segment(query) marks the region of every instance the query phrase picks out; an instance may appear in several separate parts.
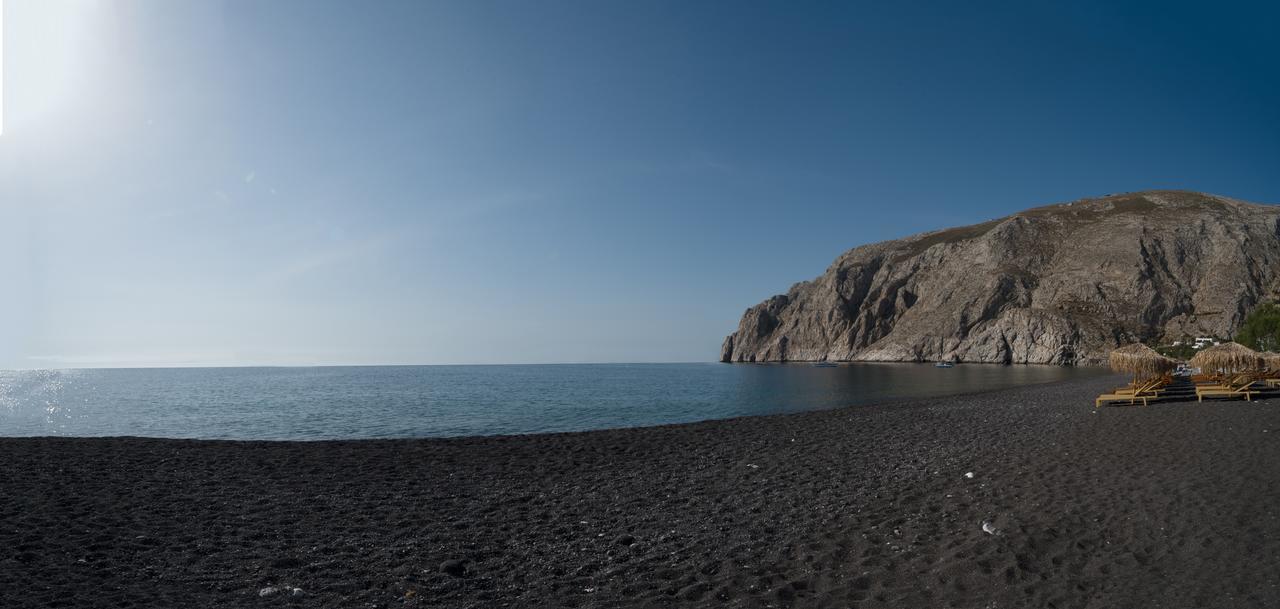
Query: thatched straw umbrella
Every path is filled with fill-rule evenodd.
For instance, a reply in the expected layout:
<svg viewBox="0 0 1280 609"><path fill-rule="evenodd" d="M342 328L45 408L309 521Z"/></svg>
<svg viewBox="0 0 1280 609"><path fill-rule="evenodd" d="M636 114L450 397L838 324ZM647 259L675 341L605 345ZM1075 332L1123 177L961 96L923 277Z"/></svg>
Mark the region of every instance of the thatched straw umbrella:
<svg viewBox="0 0 1280 609"><path fill-rule="evenodd" d="M1228 374L1247 372L1259 370L1265 367L1264 358L1257 352L1237 343L1229 342L1202 349L1191 358L1190 365L1201 368L1206 373L1218 371Z"/></svg>
<svg viewBox="0 0 1280 609"><path fill-rule="evenodd" d="M1262 352L1258 354L1263 358L1265 367L1268 370L1273 372L1280 371L1280 353L1272 352Z"/></svg>
<svg viewBox="0 0 1280 609"><path fill-rule="evenodd" d="M1175 361L1158 353L1153 349L1141 343L1134 343L1113 350L1109 356L1109 364L1114 371L1134 374L1135 386L1140 378L1154 377L1173 369L1177 365Z"/></svg>

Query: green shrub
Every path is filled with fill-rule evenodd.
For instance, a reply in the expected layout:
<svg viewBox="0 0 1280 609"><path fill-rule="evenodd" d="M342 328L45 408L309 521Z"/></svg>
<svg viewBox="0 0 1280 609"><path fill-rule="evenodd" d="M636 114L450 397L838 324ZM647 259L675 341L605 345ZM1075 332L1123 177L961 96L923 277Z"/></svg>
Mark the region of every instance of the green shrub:
<svg viewBox="0 0 1280 609"><path fill-rule="evenodd" d="M1280 305L1269 303L1257 307L1246 319L1242 325L1235 339L1238 343L1259 351L1274 351L1280 348Z"/></svg>

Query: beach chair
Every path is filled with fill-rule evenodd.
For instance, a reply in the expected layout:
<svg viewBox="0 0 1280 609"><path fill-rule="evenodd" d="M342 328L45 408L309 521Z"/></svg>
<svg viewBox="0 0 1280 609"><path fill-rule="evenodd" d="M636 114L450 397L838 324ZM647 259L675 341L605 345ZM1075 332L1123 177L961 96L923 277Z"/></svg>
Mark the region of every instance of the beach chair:
<svg viewBox="0 0 1280 609"><path fill-rule="evenodd" d="M1114 395L1131 395L1140 396L1157 397L1171 384L1173 379L1171 375L1163 375L1141 381L1118 389L1113 392Z"/></svg>
<svg viewBox="0 0 1280 609"><path fill-rule="evenodd" d="M1095 409L1105 404L1125 402L1132 405L1140 401L1143 406L1147 406L1150 399L1155 397L1143 394L1128 393L1128 394L1113 393L1111 394L1101 394L1095 401Z"/></svg>
<svg viewBox="0 0 1280 609"><path fill-rule="evenodd" d="M1214 385L1200 385L1196 387L1197 401L1202 402L1204 397L1216 397L1229 398L1244 397L1247 401L1251 401L1253 396L1258 393L1253 387L1255 380L1251 374L1241 374L1233 377L1226 383Z"/></svg>
<svg viewBox="0 0 1280 609"><path fill-rule="evenodd" d="M1215 397L1230 398L1243 397L1248 401L1252 401L1252 396L1259 393L1248 386L1236 388L1218 386L1213 387L1198 387L1196 391L1198 401L1202 402L1205 397Z"/></svg>

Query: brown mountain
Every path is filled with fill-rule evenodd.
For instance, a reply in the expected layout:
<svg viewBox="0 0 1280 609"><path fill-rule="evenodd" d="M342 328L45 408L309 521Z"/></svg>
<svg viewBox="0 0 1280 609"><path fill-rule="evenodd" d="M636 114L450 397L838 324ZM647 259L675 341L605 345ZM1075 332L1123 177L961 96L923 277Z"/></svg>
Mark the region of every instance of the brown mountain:
<svg viewBox="0 0 1280 609"><path fill-rule="evenodd" d="M722 362L810 361L953 361L1068 364L1102 363L1111 347L1134 341L1172 340L1186 336L1231 336L1254 305L1280 295L1280 207L1248 203L1219 196L1185 191L1152 191L1109 196L1035 208L997 220L858 247L841 255L822 275L748 309L722 347Z"/></svg>

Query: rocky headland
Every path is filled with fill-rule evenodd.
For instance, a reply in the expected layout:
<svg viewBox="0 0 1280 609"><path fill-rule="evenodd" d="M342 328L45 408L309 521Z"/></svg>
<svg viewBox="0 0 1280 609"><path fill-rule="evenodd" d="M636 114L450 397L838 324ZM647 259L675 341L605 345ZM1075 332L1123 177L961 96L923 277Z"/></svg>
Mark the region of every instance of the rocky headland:
<svg viewBox="0 0 1280 609"><path fill-rule="evenodd" d="M1280 206L1255 204L1214 195L1184 191L1151 191L1099 197L1035 208L992 221L861 246L844 253L822 275L748 309L722 346L722 362L837 361L956 361L1006 363L1101 364L1110 348L1133 341L1172 340L1186 336L1231 336L1253 307L1280 294Z"/></svg>

